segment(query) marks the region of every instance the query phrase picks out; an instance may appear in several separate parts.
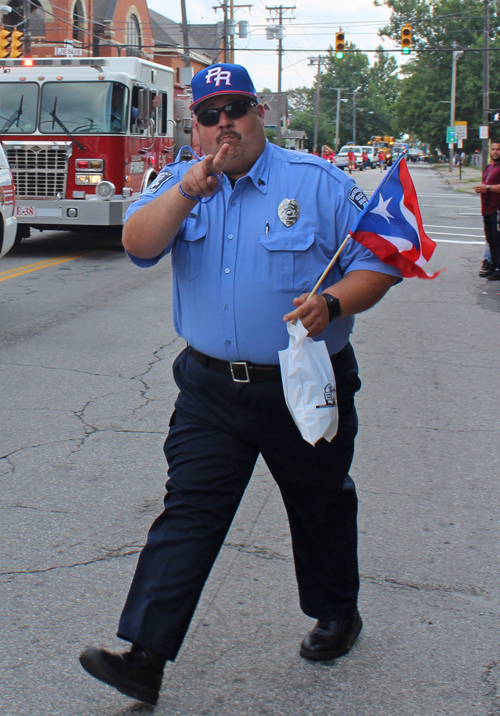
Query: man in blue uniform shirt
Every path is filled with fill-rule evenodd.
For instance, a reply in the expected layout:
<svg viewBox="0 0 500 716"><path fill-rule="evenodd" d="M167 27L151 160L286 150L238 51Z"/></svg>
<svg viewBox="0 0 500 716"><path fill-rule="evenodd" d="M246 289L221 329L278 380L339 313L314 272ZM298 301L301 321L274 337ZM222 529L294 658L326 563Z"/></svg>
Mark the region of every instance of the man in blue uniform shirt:
<svg viewBox="0 0 500 716"><path fill-rule="evenodd" d="M88 648L79 659L90 674L136 699L156 704L166 661L176 657L210 570L222 545L258 457L261 453L280 489L289 518L301 609L318 622L301 643L300 656L315 660L331 660L348 652L363 627L356 603L359 586L357 559L356 491L349 474L357 428L354 394L360 388L355 357L349 341L355 314L373 306L399 278L398 270L380 262L370 251L350 240L318 294L308 300L309 292L347 234L367 199L347 176L322 159L278 148L265 140L264 111L245 67L220 63L201 71L193 78L193 110L205 157L201 160L168 165L127 214L122 242L134 263L150 267L171 251L174 281L173 305L175 329L189 344L174 362L173 372L179 391L165 446L169 477L164 511L152 525L120 620L118 635L133 645L123 654ZM300 318L311 337L326 341L336 376L339 413L339 433L330 443L323 439L313 447L303 440L285 405L277 355L288 344L286 321Z"/></svg>

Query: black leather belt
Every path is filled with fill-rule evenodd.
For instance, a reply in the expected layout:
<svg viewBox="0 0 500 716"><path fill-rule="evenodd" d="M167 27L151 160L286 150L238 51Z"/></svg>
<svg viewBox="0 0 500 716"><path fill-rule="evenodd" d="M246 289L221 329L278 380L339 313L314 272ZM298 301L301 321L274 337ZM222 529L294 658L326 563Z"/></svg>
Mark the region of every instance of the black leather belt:
<svg viewBox="0 0 500 716"><path fill-rule="evenodd" d="M241 383L259 382L272 380L280 376L280 369L278 365L259 365L243 361L236 361L230 362L208 356L196 350L191 346L189 346L189 352L196 361L206 367L231 376L234 382Z"/></svg>

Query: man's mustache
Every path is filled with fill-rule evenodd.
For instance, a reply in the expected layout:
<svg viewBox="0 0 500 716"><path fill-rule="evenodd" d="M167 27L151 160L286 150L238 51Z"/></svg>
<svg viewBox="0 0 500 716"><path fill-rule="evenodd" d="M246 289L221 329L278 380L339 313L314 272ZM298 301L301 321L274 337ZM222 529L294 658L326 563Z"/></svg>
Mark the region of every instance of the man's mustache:
<svg viewBox="0 0 500 716"><path fill-rule="evenodd" d="M227 132L221 132L218 136L216 140L219 144L226 137L232 137L237 139L240 140L242 139L241 135L238 132L234 131L229 131Z"/></svg>

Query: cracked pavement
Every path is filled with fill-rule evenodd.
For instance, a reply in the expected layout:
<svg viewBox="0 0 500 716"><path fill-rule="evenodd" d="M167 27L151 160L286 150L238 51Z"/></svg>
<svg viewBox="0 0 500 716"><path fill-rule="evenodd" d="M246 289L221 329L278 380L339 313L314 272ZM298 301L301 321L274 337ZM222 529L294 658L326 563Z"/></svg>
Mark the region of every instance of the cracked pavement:
<svg viewBox="0 0 500 716"><path fill-rule="evenodd" d="M171 276L168 258L151 270L136 269L111 241L101 251L93 239L45 231L6 255L1 269L86 248L95 252L70 263L3 282L0 299L0 511L2 546L0 553L0 712L2 716L172 716L500 716L499 571L499 427L497 415L500 342L498 300L492 288L476 277L483 249L475 245L439 244L434 264L448 269L436 282L410 281L393 289L380 305L358 318L353 340L364 384L357 401L361 426L352 473L360 498L360 607L365 627L349 656L329 663L310 663L298 657L298 645L313 622L299 611L287 522L279 492L261 460L208 582L177 662L168 666L159 705L154 709L138 704L91 679L79 667L77 656L86 645L122 647L114 633L137 558L150 524L161 509L166 473L162 448L176 393L169 368L184 344L174 333L170 309ZM436 195L421 201L425 222L477 227L479 218L457 215L462 201L430 168L412 170L417 188ZM380 178L377 171L354 177L369 190Z"/></svg>

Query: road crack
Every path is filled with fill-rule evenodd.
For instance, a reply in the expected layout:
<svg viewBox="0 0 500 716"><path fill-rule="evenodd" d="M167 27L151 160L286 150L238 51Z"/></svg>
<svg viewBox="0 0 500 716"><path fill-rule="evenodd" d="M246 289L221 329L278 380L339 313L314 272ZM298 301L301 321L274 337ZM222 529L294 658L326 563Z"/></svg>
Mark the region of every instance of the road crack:
<svg viewBox="0 0 500 716"><path fill-rule="evenodd" d="M101 556L86 560L65 565L56 565L43 568L27 570L17 570L0 572L0 577L9 577L13 578L19 576L24 576L48 573L54 571L71 569L88 566L134 555L141 551L144 545L136 543L130 544L115 548L105 549L105 554Z"/></svg>

